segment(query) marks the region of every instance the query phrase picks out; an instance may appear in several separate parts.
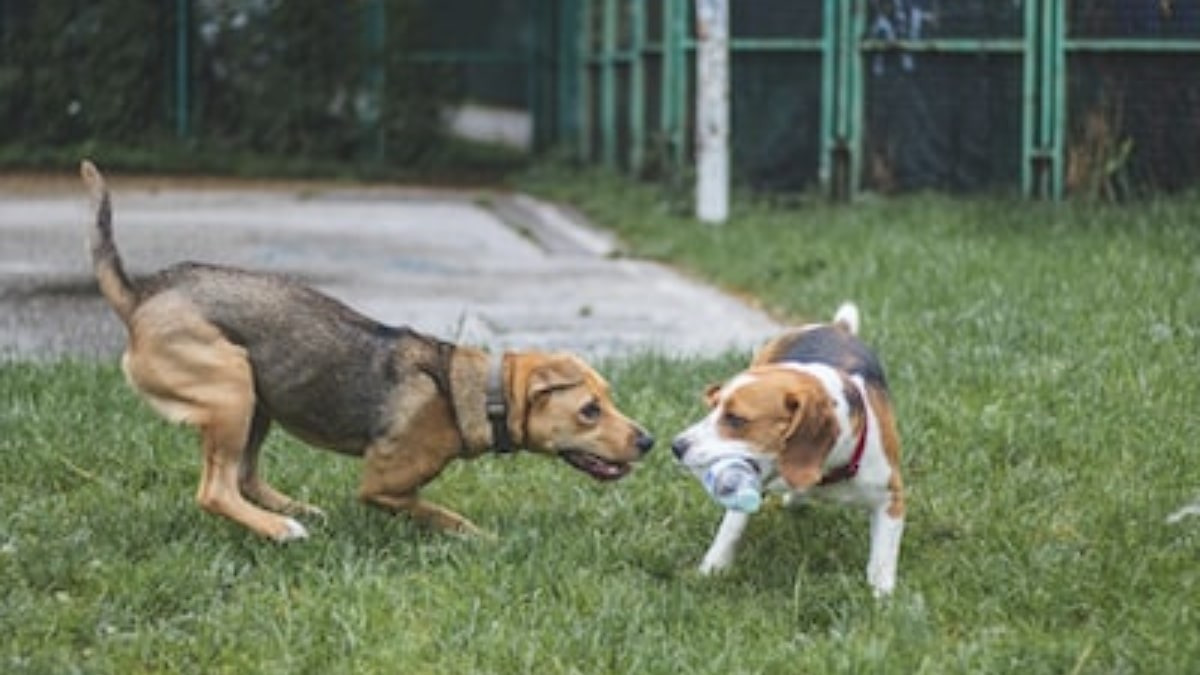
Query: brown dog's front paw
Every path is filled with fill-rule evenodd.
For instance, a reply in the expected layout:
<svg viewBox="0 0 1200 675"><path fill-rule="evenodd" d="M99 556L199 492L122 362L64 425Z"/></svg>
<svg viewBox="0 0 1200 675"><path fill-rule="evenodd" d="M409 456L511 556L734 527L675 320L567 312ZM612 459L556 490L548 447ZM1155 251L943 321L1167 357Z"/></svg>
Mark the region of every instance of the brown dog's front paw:
<svg viewBox="0 0 1200 675"><path fill-rule="evenodd" d="M481 529L464 517L453 511L412 494L399 496L384 494L362 494L362 500L394 513L406 515L416 523L450 534L467 537L494 538L494 536Z"/></svg>
<svg viewBox="0 0 1200 675"><path fill-rule="evenodd" d="M288 515L301 516L314 518L324 522L329 519L325 511L319 507L307 503L296 501L292 501L282 512Z"/></svg>
<svg viewBox="0 0 1200 675"><path fill-rule="evenodd" d="M424 513L426 517L417 519L447 534L468 539L495 541L499 539L496 535L476 525L468 519L444 507L434 506L434 508Z"/></svg>

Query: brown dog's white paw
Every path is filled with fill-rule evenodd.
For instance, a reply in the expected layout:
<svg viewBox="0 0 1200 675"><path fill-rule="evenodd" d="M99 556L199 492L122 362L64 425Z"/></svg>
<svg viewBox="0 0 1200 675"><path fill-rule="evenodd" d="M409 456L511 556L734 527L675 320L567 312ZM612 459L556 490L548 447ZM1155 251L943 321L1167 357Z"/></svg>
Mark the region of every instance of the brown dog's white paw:
<svg viewBox="0 0 1200 675"><path fill-rule="evenodd" d="M291 541L307 539L309 534L306 528L299 522L291 518L283 518L285 529L281 532L275 535L274 538L277 542L284 543Z"/></svg>

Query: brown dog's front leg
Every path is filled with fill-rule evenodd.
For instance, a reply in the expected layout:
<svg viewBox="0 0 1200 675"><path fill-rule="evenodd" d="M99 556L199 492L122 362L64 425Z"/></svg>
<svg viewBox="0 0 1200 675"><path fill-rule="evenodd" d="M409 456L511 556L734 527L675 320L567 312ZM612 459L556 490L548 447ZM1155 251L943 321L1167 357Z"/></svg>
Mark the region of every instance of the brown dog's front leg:
<svg viewBox="0 0 1200 675"><path fill-rule="evenodd" d="M476 535L487 534L460 514L419 497L419 489L437 476L453 456L421 452L397 450L393 444L371 447L367 452L364 474L359 497L364 501L394 513L404 513L417 522L450 533Z"/></svg>
<svg viewBox="0 0 1200 675"><path fill-rule="evenodd" d="M423 499L415 494L398 496L386 494L368 494L364 492L360 495L365 501L395 513L404 513L417 522L423 525L435 527L443 532L473 536L486 535L486 533L464 517L446 508Z"/></svg>

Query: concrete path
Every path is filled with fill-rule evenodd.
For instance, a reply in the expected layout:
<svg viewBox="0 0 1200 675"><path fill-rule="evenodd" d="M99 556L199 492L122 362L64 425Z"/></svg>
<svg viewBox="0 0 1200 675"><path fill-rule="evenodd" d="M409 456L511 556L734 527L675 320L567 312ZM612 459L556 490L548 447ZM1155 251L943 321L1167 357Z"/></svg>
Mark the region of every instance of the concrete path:
<svg viewBox="0 0 1200 675"><path fill-rule="evenodd" d="M617 257L613 242L561 208L520 195L373 188L351 189L305 184L147 183L111 177L117 239L130 273L136 276L184 258L293 275L383 322L491 348L548 348L574 350L594 358L652 350L674 355L699 355L752 347L780 328L765 315L730 297L654 263ZM78 180L40 182L0 178L0 358L116 358L122 347L125 332L95 291L85 241L91 207Z"/></svg>

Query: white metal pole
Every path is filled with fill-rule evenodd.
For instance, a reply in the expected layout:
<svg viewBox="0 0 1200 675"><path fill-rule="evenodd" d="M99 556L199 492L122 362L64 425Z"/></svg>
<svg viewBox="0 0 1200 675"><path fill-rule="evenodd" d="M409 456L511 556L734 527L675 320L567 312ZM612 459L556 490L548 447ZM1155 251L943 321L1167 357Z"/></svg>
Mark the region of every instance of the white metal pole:
<svg viewBox="0 0 1200 675"><path fill-rule="evenodd" d="M728 219L730 168L729 143L729 0L696 0L697 18L697 103L696 107L697 169L696 215L702 221L715 224L723 223Z"/></svg>

